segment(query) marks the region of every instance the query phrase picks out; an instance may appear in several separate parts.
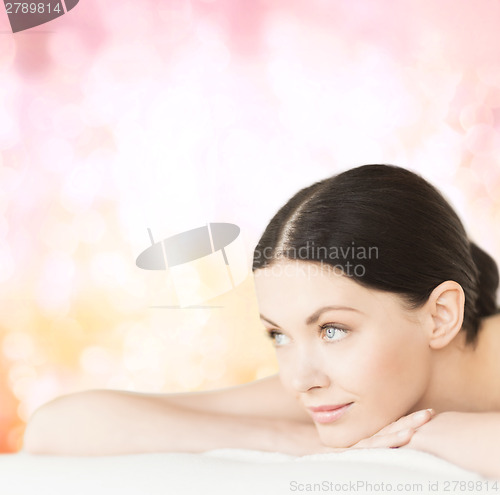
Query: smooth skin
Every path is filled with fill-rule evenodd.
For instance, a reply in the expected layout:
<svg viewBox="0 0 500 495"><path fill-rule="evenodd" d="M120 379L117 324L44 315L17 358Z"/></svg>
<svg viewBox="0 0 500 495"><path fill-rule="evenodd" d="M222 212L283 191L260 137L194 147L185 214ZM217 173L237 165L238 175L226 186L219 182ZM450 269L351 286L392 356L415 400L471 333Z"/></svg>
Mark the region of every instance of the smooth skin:
<svg viewBox="0 0 500 495"><path fill-rule="evenodd" d="M23 451L32 454L65 455L118 455L145 452L200 452L220 448L242 448L284 453L299 456L322 453L340 452L346 449L326 446L320 439L315 424L299 404L284 389L277 374L253 382L220 390L173 394L153 394L103 389L91 390L60 396L38 408L29 420L25 433ZM416 427L428 421L428 417L419 418L412 414L384 428L375 435L358 443L350 448L398 447L407 444ZM399 431L409 429L402 438L398 435Z"/></svg>
<svg viewBox="0 0 500 495"><path fill-rule="evenodd" d="M282 260L255 273L255 282L262 322L274 340L283 388L305 408L312 406L353 403L343 416L333 423L316 423L318 433L323 444L335 448L386 446L402 446L428 451L486 476L500 477L500 324L498 316L484 319L477 346L467 346L462 328L465 297L461 286L450 279L438 285L421 308L410 310L398 295L366 288L328 266L298 261ZM411 427L402 445L390 445L395 431L403 428ZM423 424L412 426L416 411L431 408L437 413L434 417L423 415Z"/></svg>
<svg viewBox="0 0 500 495"><path fill-rule="evenodd" d="M61 455L112 455L139 452L169 451L200 452L216 448L231 447L283 452L295 455L336 452L354 448L414 448L432 453L485 476L500 477L500 359L500 322L498 317L484 318L477 347L465 346L462 330L464 296L462 288L454 281L443 282L433 292L424 307L413 311L407 310L398 296L368 289L330 270L312 270L313 264L279 261L281 265L258 270L254 273L257 296L266 331L278 332L273 336L280 370L279 374L250 383L221 390L174 394L146 394L112 390L92 390L59 397L38 409L30 420L25 435L24 450L31 453ZM343 417L331 424L315 424L306 406L354 402ZM318 312L322 308L333 305L355 308L348 310L330 309ZM313 314L318 318L306 323Z"/></svg>

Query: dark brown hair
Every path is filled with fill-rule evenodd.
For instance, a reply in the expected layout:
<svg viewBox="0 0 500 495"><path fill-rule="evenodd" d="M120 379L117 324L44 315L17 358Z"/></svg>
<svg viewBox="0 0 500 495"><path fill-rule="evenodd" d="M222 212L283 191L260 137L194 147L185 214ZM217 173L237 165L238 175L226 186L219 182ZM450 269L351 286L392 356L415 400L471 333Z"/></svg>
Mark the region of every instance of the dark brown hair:
<svg viewBox="0 0 500 495"><path fill-rule="evenodd" d="M417 308L424 304L435 287L445 280L454 280L462 286L465 294L464 325L467 344L476 342L481 318L500 312L495 298L500 279L496 261L469 239L462 223L454 210L438 190L418 174L395 165L371 164L354 168L315 183L299 191L274 215L254 250L253 271L268 266L281 257L335 266L363 286L400 295L410 308Z"/></svg>

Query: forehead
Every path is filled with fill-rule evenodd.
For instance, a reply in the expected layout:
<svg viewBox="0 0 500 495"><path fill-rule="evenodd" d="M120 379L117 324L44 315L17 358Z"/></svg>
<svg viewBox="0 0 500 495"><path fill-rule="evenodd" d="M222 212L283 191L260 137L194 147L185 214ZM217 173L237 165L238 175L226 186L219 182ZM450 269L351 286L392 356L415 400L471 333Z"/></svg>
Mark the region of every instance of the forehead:
<svg viewBox="0 0 500 495"><path fill-rule="evenodd" d="M292 260L278 261L265 268L259 269L254 272L254 278L257 293L267 297L277 291L289 294L296 292L301 294L314 292L318 294L351 296L355 294L359 295L369 291L330 265Z"/></svg>
<svg viewBox="0 0 500 495"><path fill-rule="evenodd" d="M265 268L259 269L254 272L255 287L260 309L264 313L283 309L301 311L322 305L334 304L350 306L372 313L394 308L397 303L396 297L391 294L364 287L330 265L291 260L277 262Z"/></svg>
<svg viewBox="0 0 500 495"><path fill-rule="evenodd" d="M322 284L348 286L353 284L359 285L345 277L340 270L330 265L323 263L308 262L299 260L281 260L263 268L255 270L254 275L255 281L261 286L277 284L288 284L296 282L304 283L309 282L316 284Z"/></svg>

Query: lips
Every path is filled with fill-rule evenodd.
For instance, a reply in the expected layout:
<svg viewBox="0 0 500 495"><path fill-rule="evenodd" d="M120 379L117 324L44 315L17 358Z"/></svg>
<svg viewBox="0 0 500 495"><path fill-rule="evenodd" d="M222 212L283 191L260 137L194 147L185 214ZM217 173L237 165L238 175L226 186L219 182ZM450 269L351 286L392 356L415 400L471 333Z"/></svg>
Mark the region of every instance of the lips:
<svg viewBox="0 0 500 495"><path fill-rule="evenodd" d="M343 403L345 404L335 405L323 405L315 407L309 407L307 408L313 412L315 412L332 411L338 409L347 405L351 403Z"/></svg>
<svg viewBox="0 0 500 495"><path fill-rule="evenodd" d="M308 407L313 420L317 423L324 424L331 423L340 419L351 407L354 404L352 403L348 403L340 405L327 405L312 407Z"/></svg>

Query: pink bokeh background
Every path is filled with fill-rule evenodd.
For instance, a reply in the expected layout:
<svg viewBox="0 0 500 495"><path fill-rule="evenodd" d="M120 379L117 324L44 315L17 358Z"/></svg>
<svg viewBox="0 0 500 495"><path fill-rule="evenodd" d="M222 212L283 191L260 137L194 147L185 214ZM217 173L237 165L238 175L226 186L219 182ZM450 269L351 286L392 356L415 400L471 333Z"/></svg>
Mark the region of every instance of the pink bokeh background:
<svg viewBox="0 0 500 495"><path fill-rule="evenodd" d="M147 272L134 266L137 255L149 245L148 227L157 240L212 222L230 222L240 226L249 265L253 248L272 215L296 190L327 176L363 163L393 163L416 171L440 188L459 213L472 238L500 262L500 3L492 0L394 1L256 0L167 1L82 0L71 12L47 24L12 35L5 10L0 6L0 452L15 452L21 448L25 423L36 408L57 396L91 388L110 388L148 392L180 392L224 387L264 377L278 371L273 351L260 326L251 275L237 288L210 301L211 309L175 310L150 308L167 297L168 279L164 272Z"/></svg>

